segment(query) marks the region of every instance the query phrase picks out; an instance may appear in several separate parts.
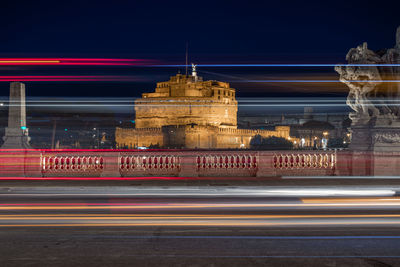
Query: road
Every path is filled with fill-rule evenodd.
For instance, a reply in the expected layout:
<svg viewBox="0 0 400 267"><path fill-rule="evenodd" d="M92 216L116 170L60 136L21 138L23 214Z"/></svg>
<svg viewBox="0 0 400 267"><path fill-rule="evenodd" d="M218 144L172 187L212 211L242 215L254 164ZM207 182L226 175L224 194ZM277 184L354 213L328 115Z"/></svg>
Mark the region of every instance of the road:
<svg viewBox="0 0 400 267"><path fill-rule="evenodd" d="M229 188L200 187L192 188L143 188L93 187L89 188L55 187L17 187L0 189L0 240L1 266L219 266L400 266L400 199L395 191L391 192L388 188L356 188L336 188L337 192L324 188L273 188L255 188L251 187Z"/></svg>

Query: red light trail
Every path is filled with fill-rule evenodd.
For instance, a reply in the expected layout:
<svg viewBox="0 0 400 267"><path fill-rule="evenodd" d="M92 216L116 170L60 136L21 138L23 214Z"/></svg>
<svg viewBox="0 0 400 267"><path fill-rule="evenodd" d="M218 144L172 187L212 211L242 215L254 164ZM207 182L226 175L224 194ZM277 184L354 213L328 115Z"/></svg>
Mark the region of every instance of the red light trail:
<svg viewBox="0 0 400 267"><path fill-rule="evenodd" d="M21 76L0 76L0 82L26 81L126 81L138 81L138 78L137 78L130 76L105 76L101 75L85 76L27 76L23 75L23 76L19 75Z"/></svg>
<svg viewBox="0 0 400 267"><path fill-rule="evenodd" d="M0 65L64 65L87 66L139 66L153 64L156 62L152 60L136 59L116 59L94 58L0 58Z"/></svg>
<svg viewBox="0 0 400 267"><path fill-rule="evenodd" d="M215 180L217 177L167 177L163 176L159 177L145 177L139 176L141 177L0 177L0 180L23 180L27 181L32 180L39 180L43 181L50 180L78 181L101 180L118 180L122 181L137 180L141 181L158 180L158 181L163 180ZM243 178L237 177L218 177L218 180L240 180ZM245 180L261 180L254 177L250 177Z"/></svg>

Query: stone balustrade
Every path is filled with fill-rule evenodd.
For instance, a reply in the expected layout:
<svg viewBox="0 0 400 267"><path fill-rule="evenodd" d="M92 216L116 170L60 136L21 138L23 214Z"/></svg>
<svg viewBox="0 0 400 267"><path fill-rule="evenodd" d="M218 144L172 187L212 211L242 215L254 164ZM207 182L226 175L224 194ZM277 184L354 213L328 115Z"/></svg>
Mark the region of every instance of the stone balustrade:
<svg viewBox="0 0 400 267"><path fill-rule="evenodd" d="M257 156L255 153L210 153L196 156L196 163L197 171L199 176L217 176L225 174L224 176L255 176L257 171L257 163L258 165Z"/></svg>
<svg viewBox="0 0 400 267"><path fill-rule="evenodd" d="M336 164L336 154L332 153L298 153L294 154L286 153L281 153L279 154L274 154L273 159L274 164L274 168L281 169L294 169L315 168L334 168Z"/></svg>
<svg viewBox="0 0 400 267"><path fill-rule="evenodd" d="M47 172L51 173L56 172L63 172L67 171L78 172L100 172L103 168L103 156L42 156L42 172L46 173Z"/></svg>
<svg viewBox="0 0 400 267"><path fill-rule="evenodd" d="M39 150L30 149L26 150L0 150L0 176L58 177L78 177L82 176L95 177L125 177L148 176L171 176L194 177L201 176L218 177L243 176L241 177L258 176L311 175L334 175L337 165L337 153L332 151L253 151L245 150L221 151L201 150L197 151L181 150Z"/></svg>
<svg viewBox="0 0 400 267"><path fill-rule="evenodd" d="M179 174L180 166L180 158L176 156L170 155L147 155L149 156L143 155L123 155L119 157L119 169L121 176L125 177L133 175L137 176L138 175L172 175L176 176Z"/></svg>

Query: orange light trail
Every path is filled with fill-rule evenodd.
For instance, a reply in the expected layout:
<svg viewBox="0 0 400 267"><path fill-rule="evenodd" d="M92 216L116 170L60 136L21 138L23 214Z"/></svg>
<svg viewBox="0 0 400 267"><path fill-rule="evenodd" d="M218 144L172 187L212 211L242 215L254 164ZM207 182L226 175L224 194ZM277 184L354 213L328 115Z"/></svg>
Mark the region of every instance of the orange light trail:
<svg viewBox="0 0 400 267"><path fill-rule="evenodd" d="M151 209L195 209L218 208L257 208L280 207L334 207L383 206L400 206L400 199L396 198L377 198L372 200L365 198L354 198L332 200L328 198L313 200L315 199L301 198L302 203L262 203L240 204L233 203L209 204L200 204L192 203L184 204L172 203L156 205L158 204L141 205L129 203L90 203L85 204L63 203L62 205L58 204L42 204L38 203L20 204L0 204L0 210L108 210Z"/></svg>
<svg viewBox="0 0 400 267"><path fill-rule="evenodd" d="M399 218L400 214L361 214L349 215L345 214L331 215L321 214L323 215L224 215L190 214L59 214L55 215L43 214L28 214L18 215L12 214L14 215L0 215L0 220L13 220L17 219L38 220L58 220L62 219L75 220L85 219L94 220L112 220L116 219L123 220L129 220L133 219L140 220L146 220L150 219L154 220L159 219L165 220L166 219L198 219L202 220L207 219L288 219L295 218L293 219L302 218Z"/></svg>
<svg viewBox="0 0 400 267"><path fill-rule="evenodd" d="M75 227L79 226L86 227L113 227L136 226L212 226L237 227L241 226L260 227L270 227L291 226L328 225L342 226L355 225L400 225L400 221L364 221L324 222L256 222L251 222L247 223L238 221L232 222L212 222L208 221L206 222L171 222L139 223L75 223L77 224L66 223L48 224L50 223L42 224L0 224L0 227Z"/></svg>

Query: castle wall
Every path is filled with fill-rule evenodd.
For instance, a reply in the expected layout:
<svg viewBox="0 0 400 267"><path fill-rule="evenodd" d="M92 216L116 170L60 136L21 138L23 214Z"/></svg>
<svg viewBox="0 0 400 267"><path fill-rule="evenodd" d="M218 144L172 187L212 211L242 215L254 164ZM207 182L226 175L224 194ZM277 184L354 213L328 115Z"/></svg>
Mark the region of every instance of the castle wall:
<svg viewBox="0 0 400 267"><path fill-rule="evenodd" d="M132 129L126 129L117 127L115 135L117 146L121 148L126 147L132 148L143 147L149 147L152 145L158 145L163 148L164 142L163 134L160 128L154 128Z"/></svg>
<svg viewBox="0 0 400 267"><path fill-rule="evenodd" d="M276 126L275 131L263 130L239 129L219 128L217 138L217 148L250 148L250 144L251 138L256 135L260 135L263 137L272 137L270 136L280 137L288 139L290 138L289 131L290 133L290 127L286 126Z"/></svg>
<svg viewBox="0 0 400 267"><path fill-rule="evenodd" d="M219 126L219 125L237 126L237 105L236 101L228 103L224 103L223 100L217 100L210 98L202 98L180 99L182 98L167 99L161 98L163 99L152 99L154 100L144 99L136 100L135 105L135 114L136 112L135 125L136 128L159 128L166 125L185 125L190 124Z"/></svg>
<svg viewBox="0 0 400 267"><path fill-rule="evenodd" d="M217 143L216 136L218 127L207 126L209 127L199 126L193 127L189 126L185 126L186 142L186 147L189 148L218 148Z"/></svg>
<svg viewBox="0 0 400 267"><path fill-rule="evenodd" d="M289 136L290 127L286 126L276 126L275 131L263 130L240 129L230 128L221 128L213 126L205 126L191 125L177 126L165 126L160 128L127 129L117 128L116 133L116 142L121 147L147 147L158 144L160 147L173 148L200 148L204 149L215 148L224 148L228 149L237 148L250 148L250 142L252 137L259 135L266 137L275 136L295 140Z"/></svg>

